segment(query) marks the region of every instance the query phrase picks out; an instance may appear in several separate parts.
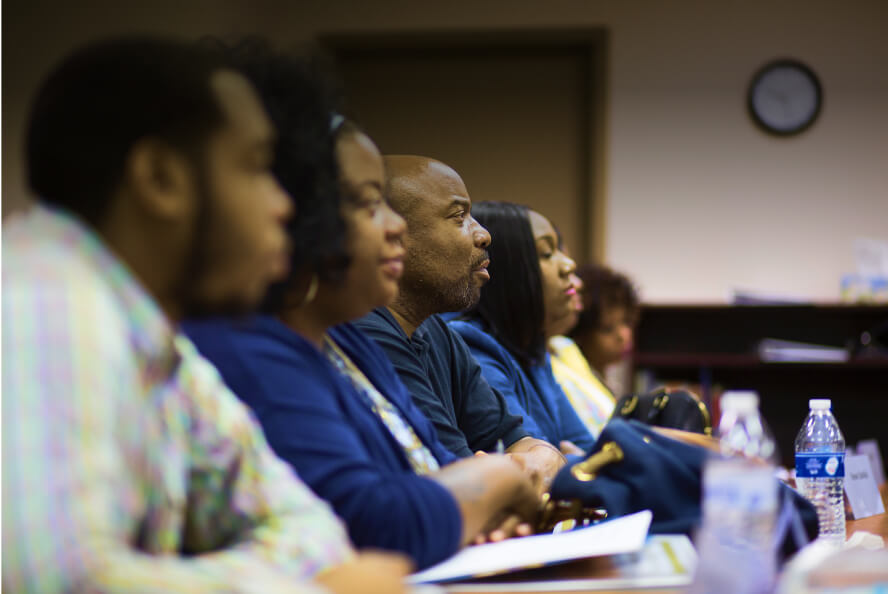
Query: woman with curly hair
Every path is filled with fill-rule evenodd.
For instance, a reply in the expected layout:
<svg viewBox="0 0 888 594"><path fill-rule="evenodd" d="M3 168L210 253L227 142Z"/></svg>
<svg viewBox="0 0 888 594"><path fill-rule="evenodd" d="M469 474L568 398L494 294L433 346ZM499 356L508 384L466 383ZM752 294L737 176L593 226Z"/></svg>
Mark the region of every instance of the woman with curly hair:
<svg viewBox="0 0 888 594"><path fill-rule="evenodd" d="M638 321L639 311L639 301L636 289L628 277L603 265L591 265L580 268L577 272L584 285L583 296L583 309L576 324L569 334L580 348L591 367L603 382L608 368L624 359L631 352L633 344L633 333Z"/></svg>

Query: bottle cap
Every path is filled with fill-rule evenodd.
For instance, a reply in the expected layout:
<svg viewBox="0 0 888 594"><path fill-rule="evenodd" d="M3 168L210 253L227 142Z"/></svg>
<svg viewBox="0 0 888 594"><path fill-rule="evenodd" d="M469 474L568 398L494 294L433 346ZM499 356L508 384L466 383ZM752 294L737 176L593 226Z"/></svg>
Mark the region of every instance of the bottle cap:
<svg viewBox="0 0 888 594"><path fill-rule="evenodd" d="M724 392L720 399L720 405L723 410L732 410L738 412L753 412L757 410L759 402L759 397L756 391L747 391L734 390Z"/></svg>
<svg viewBox="0 0 888 594"><path fill-rule="evenodd" d="M831 410L831 399L809 399L809 410Z"/></svg>

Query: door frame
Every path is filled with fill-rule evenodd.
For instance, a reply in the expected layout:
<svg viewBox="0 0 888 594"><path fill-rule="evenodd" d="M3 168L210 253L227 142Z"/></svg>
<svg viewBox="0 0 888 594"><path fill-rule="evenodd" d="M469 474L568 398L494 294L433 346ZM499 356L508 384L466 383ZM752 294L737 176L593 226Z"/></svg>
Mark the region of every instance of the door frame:
<svg viewBox="0 0 888 594"><path fill-rule="evenodd" d="M412 56L439 56L444 52L463 53L469 50L474 54L513 52L535 55L552 51L573 53L580 59L586 74L581 86L581 104L587 107L579 113L585 133L581 135L580 158L579 207L581 254L573 254L579 264L604 261L607 196L607 156L609 97L609 62L610 34L605 26L579 29L451 30L442 29L427 31L373 31L339 32L318 35L317 43L336 62L346 61L353 56L382 58L407 52Z"/></svg>

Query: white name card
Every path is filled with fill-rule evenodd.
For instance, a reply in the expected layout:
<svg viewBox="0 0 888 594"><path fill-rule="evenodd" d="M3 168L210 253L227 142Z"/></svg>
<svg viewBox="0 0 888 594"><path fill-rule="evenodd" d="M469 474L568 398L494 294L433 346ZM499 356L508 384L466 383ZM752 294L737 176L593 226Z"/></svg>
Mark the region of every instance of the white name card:
<svg viewBox="0 0 888 594"><path fill-rule="evenodd" d="M845 460L845 471L844 488L849 500L855 519L860 519L885 512L884 505L873 475L869 457L865 455L856 455L852 456L846 455Z"/></svg>
<svg viewBox="0 0 888 594"><path fill-rule="evenodd" d="M882 457L880 451L879 445L876 439L868 439L857 443L856 454L861 455L865 454L869 457L871 466L873 471L873 475L877 485L880 486L885 482L884 466Z"/></svg>

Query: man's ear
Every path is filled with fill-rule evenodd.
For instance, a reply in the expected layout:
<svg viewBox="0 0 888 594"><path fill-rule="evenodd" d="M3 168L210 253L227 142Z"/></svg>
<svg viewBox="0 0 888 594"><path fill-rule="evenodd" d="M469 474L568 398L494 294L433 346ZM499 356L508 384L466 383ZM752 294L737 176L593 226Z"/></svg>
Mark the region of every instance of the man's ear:
<svg viewBox="0 0 888 594"><path fill-rule="evenodd" d="M133 145L126 160L124 185L128 187L141 207L150 215L170 220L190 218L195 205L195 184L193 166L182 152L175 149L165 142L155 139L144 139Z"/></svg>

